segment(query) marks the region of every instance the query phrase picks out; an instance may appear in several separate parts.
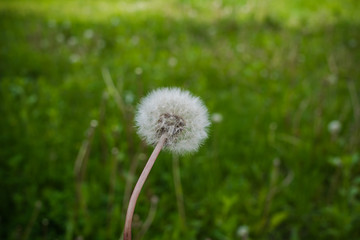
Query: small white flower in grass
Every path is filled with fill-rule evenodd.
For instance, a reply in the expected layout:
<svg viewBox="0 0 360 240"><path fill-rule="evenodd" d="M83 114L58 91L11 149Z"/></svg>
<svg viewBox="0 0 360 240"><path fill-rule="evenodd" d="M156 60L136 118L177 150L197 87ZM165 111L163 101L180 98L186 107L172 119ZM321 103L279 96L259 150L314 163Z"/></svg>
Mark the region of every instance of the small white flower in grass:
<svg viewBox="0 0 360 240"><path fill-rule="evenodd" d="M57 24L55 20L49 20L48 23L48 27L51 28L55 28Z"/></svg>
<svg viewBox="0 0 360 240"><path fill-rule="evenodd" d="M106 43L105 40L101 39L99 40L98 40L97 44L97 48L100 50L106 47Z"/></svg>
<svg viewBox="0 0 360 240"><path fill-rule="evenodd" d="M140 39L138 36L133 36L130 41L132 44L133 45L137 45L139 43Z"/></svg>
<svg viewBox="0 0 360 240"><path fill-rule="evenodd" d="M168 60L168 65L171 67L175 67L177 65L178 61L175 57L170 57Z"/></svg>
<svg viewBox="0 0 360 240"><path fill-rule="evenodd" d="M136 124L138 129L138 133L148 144L155 145L159 142L160 138L163 134L167 134L167 139L164 148L174 152L178 154L182 154L188 152L196 151L200 145L207 136L207 129L210 124L208 117L208 113L206 108L198 97L193 96L187 91L176 88L164 88L151 92L148 96L143 99L138 108L136 119Z"/></svg>
<svg viewBox="0 0 360 240"><path fill-rule="evenodd" d="M213 122L218 123L222 122L223 118L222 114L220 113L214 113L213 115L212 113L211 119Z"/></svg>
<svg viewBox="0 0 360 240"><path fill-rule="evenodd" d="M80 61L81 60L79 55L75 54L72 54L69 58L70 62L72 63L76 63Z"/></svg>
<svg viewBox="0 0 360 240"><path fill-rule="evenodd" d="M56 37L56 41L60 43L63 43L65 39L65 36L64 35L60 33L60 35L59 33Z"/></svg>
<svg viewBox="0 0 360 240"><path fill-rule="evenodd" d="M340 132L342 125L341 127L341 122L337 120L335 120L331 121L328 125L328 131L332 134L338 134Z"/></svg>
<svg viewBox="0 0 360 240"><path fill-rule="evenodd" d="M66 29L70 29L72 24L71 25L71 21L67 20L63 22L63 27Z"/></svg>
<svg viewBox="0 0 360 240"><path fill-rule="evenodd" d="M77 37L73 36L69 38L68 43L69 46L74 46L78 44L78 40Z"/></svg>
<svg viewBox="0 0 360 240"><path fill-rule="evenodd" d="M89 29L85 30L83 35L85 39L92 39L94 36L94 31L92 29Z"/></svg>
<svg viewBox="0 0 360 240"><path fill-rule="evenodd" d="M239 226L237 230L237 233L236 233L238 237L240 237L242 239L247 239L249 234L249 227L246 225L241 225L243 226Z"/></svg>
<svg viewBox="0 0 360 240"><path fill-rule="evenodd" d="M134 72L135 72L136 75L141 75L143 73L143 69L141 67L137 67Z"/></svg>
<svg viewBox="0 0 360 240"><path fill-rule="evenodd" d="M111 20L111 24L114 26L118 26L120 22L120 19L115 17L116 18L112 18Z"/></svg>

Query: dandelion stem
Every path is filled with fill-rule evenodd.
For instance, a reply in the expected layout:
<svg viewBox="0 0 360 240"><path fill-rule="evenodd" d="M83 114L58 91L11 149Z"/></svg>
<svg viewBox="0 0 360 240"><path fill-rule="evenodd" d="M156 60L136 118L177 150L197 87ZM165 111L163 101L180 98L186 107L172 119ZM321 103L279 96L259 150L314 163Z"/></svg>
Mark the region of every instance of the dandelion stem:
<svg viewBox="0 0 360 240"><path fill-rule="evenodd" d="M165 134L161 136L161 137L143 170L136 184L130 199L127 211L124 230L124 240L131 240L131 227L134 211L139 194L146 180L148 175L152 168L153 164L154 164L156 159L164 145L167 138L166 134Z"/></svg>

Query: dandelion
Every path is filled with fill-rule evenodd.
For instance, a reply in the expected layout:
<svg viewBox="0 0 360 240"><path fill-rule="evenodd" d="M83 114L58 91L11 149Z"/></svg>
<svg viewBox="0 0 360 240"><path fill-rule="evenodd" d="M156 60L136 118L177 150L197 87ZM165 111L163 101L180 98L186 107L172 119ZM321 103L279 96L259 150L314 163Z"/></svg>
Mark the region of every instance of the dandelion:
<svg viewBox="0 0 360 240"><path fill-rule="evenodd" d="M105 40L101 39L97 42L97 46L99 50L100 50L106 47L106 43Z"/></svg>
<svg viewBox="0 0 360 240"><path fill-rule="evenodd" d="M327 81L332 85L336 84L338 80L338 79L337 75L333 74L332 74L327 77Z"/></svg>
<svg viewBox="0 0 360 240"><path fill-rule="evenodd" d="M168 65L171 67L175 67L177 65L178 61L175 57L170 57L168 60Z"/></svg>
<svg viewBox="0 0 360 240"><path fill-rule="evenodd" d="M134 94L130 91L126 91L125 94L125 102L128 104L132 104L134 100Z"/></svg>
<svg viewBox="0 0 360 240"><path fill-rule="evenodd" d="M140 39L138 36L133 36L130 40L130 41L132 44L133 45L137 45L139 43Z"/></svg>
<svg viewBox="0 0 360 240"><path fill-rule="evenodd" d="M117 26L119 25L120 21L120 19L118 18L112 18L111 20L111 24L116 27Z"/></svg>
<svg viewBox="0 0 360 240"><path fill-rule="evenodd" d="M183 154L187 152L196 151L201 143L207 136L207 128L209 124L207 109L199 98L192 96L189 92L181 90L177 88L165 88L154 91L141 102L139 106L135 121L138 129L138 133L149 145L156 145L159 141L162 135L167 135L167 138L165 148L170 150L178 154Z"/></svg>
<svg viewBox="0 0 360 240"><path fill-rule="evenodd" d="M213 115L212 113L211 119L214 123L218 123L222 122L223 118L222 114L220 113L214 113Z"/></svg>
<svg viewBox="0 0 360 240"><path fill-rule="evenodd" d="M50 45L50 43L48 39L43 39L42 41L41 39L40 46L45 49L49 47Z"/></svg>
<svg viewBox="0 0 360 240"><path fill-rule="evenodd" d="M335 120L331 121L328 125L328 130L331 134L335 135L339 133L341 129L342 125L341 127L341 122L337 120Z"/></svg>
<svg viewBox="0 0 360 240"><path fill-rule="evenodd" d="M248 239L249 231L249 227L246 225L241 225L243 226L239 226L237 230L237 233L236 233L238 237L244 240Z"/></svg>
<svg viewBox="0 0 360 240"><path fill-rule="evenodd" d="M48 23L48 27L51 28L55 28L57 24L55 20L49 20Z"/></svg>
<svg viewBox="0 0 360 240"><path fill-rule="evenodd" d="M63 43L65 39L65 36L64 35L60 33L60 35L59 33L56 37L56 41L59 43Z"/></svg>
<svg viewBox="0 0 360 240"><path fill-rule="evenodd" d="M68 43L69 46L74 46L78 44L78 39L74 36L73 36L69 38Z"/></svg>
<svg viewBox="0 0 360 240"><path fill-rule="evenodd" d="M72 63L76 63L80 61L80 56L76 54L72 54L69 58L70 62Z"/></svg>
<svg viewBox="0 0 360 240"><path fill-rule="evenodd" d="M71 27L71 21L67 20L63 22L63 27L66 29L70 29Z"/></svg>
<svg viewBox="0 0 360 240"><path fill-rule="evenodd" d="M329 161L330 164L336 167L340 167L342 165L342 161L340 157L332 157L334 158L330 158Z"/></svg>
<svg viewBox="0 0 360 240"><path fill-rule="evenodd" d="M165 88L154 91L144 98L139 105L135 120L139 135L149 144L156 146L137 182L130 200L126 216L124 235L124 240L131 240L131 224L136 202L142 187L158 155L163 148L177 154L183 154L196 151L204 140L207 138L207 129L210 124L207 110L200 99L191 95L188 91L184 91L177 88Z"/></svg>
<svg viewBox="0 0 360 240"><path fill-rule="evenodd" d="M89 29L85 30L83 35L85 39L92 39L94 36L94 31L92 29Z"/></svg>
<svg viewBox="0 0 360 240"><path fill-rule="evenodd" d="M141 67L137 67L134 72L135 72L136 75L141 75L143 73L143 69Z"/></svg>

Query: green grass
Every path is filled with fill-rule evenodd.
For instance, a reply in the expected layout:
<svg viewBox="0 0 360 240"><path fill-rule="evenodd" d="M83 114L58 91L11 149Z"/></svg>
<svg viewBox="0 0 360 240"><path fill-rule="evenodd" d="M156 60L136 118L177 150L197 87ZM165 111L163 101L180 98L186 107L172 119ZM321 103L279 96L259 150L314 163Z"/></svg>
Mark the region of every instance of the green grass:
<svg viewBox="0 0 360 240"><path fill-rule="evenodd" d="M202 98L212 114L220 113L224 119L211 125L209 138L198 153L180 158L180 172L186 220L178 208L173 176L173 156L167 152L161 153L140 196L135 212L138 217L134 223L133 235L137 237L151 207L150 198L159 197L154 219L143 239L245 239L237 234L239 227L248 226L250 239L360 239L360 164L359 160L360 128L360 9L358 1L284 1L155 1L24 1L1 1L0 6L0 184L0 239L7 239L100 239L119 239L124 223L126 180L134 168L136 180L153 148L142 144L134 128L133 115L140 98L153 89L166 86L177 86L188 90ZM336 134L329 133L328 126L333 119L341 122L341 130ZM73 174L76 158L86 161L82 174ZM88 156L76 157L86 139L91 143ZM106 85L103 74L108 71L116 88ZM93 138L88 136L91 120L97 120Z"/></svg>

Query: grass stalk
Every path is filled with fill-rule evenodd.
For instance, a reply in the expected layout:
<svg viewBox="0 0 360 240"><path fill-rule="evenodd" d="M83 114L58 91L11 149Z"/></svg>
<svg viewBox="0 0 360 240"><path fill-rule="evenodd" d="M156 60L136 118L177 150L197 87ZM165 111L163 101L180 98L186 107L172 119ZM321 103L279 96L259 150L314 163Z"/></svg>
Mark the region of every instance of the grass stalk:
<svg viewBox="0 0 360 240"><path fill-rule="evenodd" d="M31 217L25 230L22 240L27 240L29 237L32 229L38 217L40 210L42 206L42 205L41 201L36 201Z"/></svg>
<svg viewBox="0 0 360 240"><path fill-rule="evenodd" d="M175 190L177 205L179 213L180 222L183 229L185 230L186 228L186 216L185 212L184 203L183 193L180 175L179 160L179 156L174 154L172 163L173 177Z"/></svg>
<svg viewBox="0 0 360 240"><path fill-rule="evenodd" d="M139 233L137 237L136 236L136 240L139 240L143 238L143 237L149 229L155 217L156 212L159 200L157 196L155 196L155 195L151 197L151 204L149 212L147 217L143 224Z"/></svg>
<svg viewBox="0 0 360 240"><path fill-rule="evenodd" d="M86 172L87 164L90 152L91 145L96 127L97 127L97 122L96 120L92 120L90 124L90 126L87 132L87 136L85 140L83 142L78 154L77 158L75 162L74 172L75 178L76 202L77 202L76 212L80 209L82 212L86 213L86 203L83 197L82 191L82 187ZM78 214L76 213L76 218Z"/></svg>

